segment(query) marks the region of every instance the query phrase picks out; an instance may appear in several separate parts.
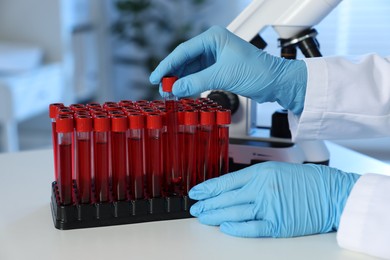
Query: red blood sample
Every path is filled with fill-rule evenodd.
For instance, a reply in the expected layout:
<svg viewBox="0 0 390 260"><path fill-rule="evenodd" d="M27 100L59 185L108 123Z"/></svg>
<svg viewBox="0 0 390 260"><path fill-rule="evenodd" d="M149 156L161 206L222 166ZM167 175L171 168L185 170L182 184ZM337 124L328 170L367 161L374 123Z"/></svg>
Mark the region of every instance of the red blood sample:
<svg viewBox="0 0 390 260"><path fill-rule="evenodd" d="M56 119L58 112L59 109L65 106L64 105L63 103L54 103L49 105L49 116L51 120L52 130L52 143L53 147L54 165L54 170L55 174L54 179L56 182L58 179L57 160L57 145L58 143L56 129Z"/></svg>
<svg viewBox="0 0 390 260"><path fill-rule="evenodd" d="M162 166L162 141L161 137L162 121L162 116L156 113L146 114L146 121L147 135L145 140L146 144L145 158L147 161L145 162L146 172L146 184L147 192L148 196L154 198L161 197L162 179L163 175Z"/></svg>
<svg viewBox="0 0 390 260"><path fill-rule="evenodd" d="M73 141L73 129L74 125L73 121L73 117L69 115L60 115L57 119L57 129L56 127L58 141L57 150L58 180L57 182L59 190L60 202L61 205L69 205L73 203L72 196L73 185L72 184L72 169Z"/></svg>
<svg viewBox="0 0 390 260"><path fill-rule="evenodd" d="M202 182L213 177L214 173L215 165L214 166L212 158L214 152L213 151L213 130L215 122L215 112L207 110L200 110L200 121L199 140L198 153L199 161L199 165L198 182Z"/></svg>
<svg viewBox="0 0 390 260"><path fill-rule="evenodd" d="M96 198L97 202L107 202L109 199L109 142L110 120L107 115L96 115L94 119L94 168L95 184L95 188Z"/></svg>
<svg viewBox="0 0 390 260"><path fill-rule="evenodd" d="M76 118L76 163L76 180L79 193L79 199L80 203L91 203L92 193L92 133L92 117L85 115L78 115Z"/></svg>
<svg viewBox="0 0 390 260"><path fill-rule="evenodd" d="M183 160L184 166L183 164L184 182L184 189L186 195L191 187L192 188L196 183L197 175L197 146L198 142L197 137L198 137L197 132L199 112L195 110L184 111L184 139L185 149L184 147L182 153L184 156Z"/></svg>
<svg viewBox="0 0 390 260"><path fill-rule="evenodd" d="M143 113L128 113L129 125L129 134L127 139L128 145L128 165L130 181L130 187L131 197L135 199L140 199L144 198L144 160L143 156L144 144L144 128L145 124L144 121L145 119Z"/></svg>
<svg viewBox="0 0 390 260"><path fill-rule="evenodd" d="M165 176L166 186L166 191L168 195L178 195L182 193L183 189L183 181L182 172L180 171L179 158L180 151L179 150L179 139L178 104L177 98L172 94L172 89L173 85L177 78L178 77L164 77L162 80L162 90L166 93L165 100L165 106L166 118L167 132L166 130L167 138L167 155L164 159L167 167L166 168Z"/></svg>
<svg viewBox="0 0 390 260"><path fill-rule="evenodd" d="M127 199L127 181L126 158L126 141L127 121L127 117L124 115L111 115L111 152L112 174L112 182L113 194L114 200L119 201Z"/></svg>
<svg viewBox="0 0 390 260"><path fill-rule="evenodd" d="M222 109L216 112L216 123L218 127L218 138L219 142L218 147L218 152L219 156L218 161L218 166L220 175L222 175L228 173L229 169L229 154L228 156L229 150L229 125L231 122L231 114L230 110L226 109Z"/></svg>

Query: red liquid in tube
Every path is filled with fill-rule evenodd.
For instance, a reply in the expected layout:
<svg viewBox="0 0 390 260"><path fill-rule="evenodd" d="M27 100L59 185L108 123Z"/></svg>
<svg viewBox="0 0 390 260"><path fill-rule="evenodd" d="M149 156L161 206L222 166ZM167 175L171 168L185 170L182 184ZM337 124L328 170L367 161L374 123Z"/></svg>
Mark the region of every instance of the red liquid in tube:
<svg viewBox="0 0 390 260"><path fill-rule="evenodd" d="M57 119L57 126L56 130L58 143L56 148L57 150L57 165L58 179L57 183L59 191L60 203L62 205L69 205L73 203L72 196L73 191L72 176L73 174L72 169L73 141L73 132L74 128L73 117L69 115L60 115Z"/></svg>
<svg viewBox="0 0 390 260"><path fill-rule="evenodd" d="M128 113L129 125L129 134L127 140L128 144L128 165L130 181L130 185L131 197L135 199L143 199L144 197L144 138L144 121L145 119L143 114L139 113Z"/></svg>
<svg viewBox="0 0 390 260"><path fill-rule="evenodd" d="M58 143L56 129L56 118L58 114L58 110L63 107L64 107L64 104L62 103L54 103L49 105L49 117L51 118L52 134L52 141L53 149L54 163L55 181L59 180L58 179L57 160L57 145Z"/></svg>
<svg viewBox="0 0 390 260"><path fill-rule="evenodd" d="M84 204L92 202L92 128L92 117L85 115L78 115L75 120L76 120L76 172L76 180L79 193L79 201Z"/></svg>
<svg viewBox="0 0 390 260"><path fill-rule="evenodd" d="M119 201L127 199L127 186L126 153L126 141L127 121L127 117L124 115L111 115L111 152L112 174L112 185L114 200Z"/></svg>
<svg viewBox="0 0 390 260"><path fill-rule="evenodd" d="M218 128L218 142L219 140L218 147L218 167L220 175L221 175L225 174L229 172L229 125L231 122L231 114L230 110L225 109L221 109L216 112L216 121Z"/></svg>
<svg viewBox="0 0 390 260"><path fill-rule="evenodd" d="M147 131L146 144L145 159L148 161L145 163L146 169L146 187L148 196L152 198L161 197L162 195L161 191L162 187L163 172L162 169L162 140L161 136L162 128L162 117L160 114L152 113L146 115L146 125Z"/></svg>
<svg viewBox="0 0 390 260"><path fill-rule="evenodd" d="M110 200L109 193L109 172L110 168L109 143L110 119L107 115L96 115L94 118L94 166L95 186L96 202L106 202Z"/></svg>
<svg viewBox="0 0 390 260"><path fill-rule="evenodd" d="M198 153L199 161L198 168L199 166L198 178L198 182L202 182L206 180L214 177L214 168L212 156L215 151L212 151L213 145L213 129L215 122L215 112L207 110L200 110L200 119L199 140Z"/></svg>
<svg viewBox="0 0 390 260"><path fill-rule="evenodd" d="M198 142L197 137L198 120L199 114L197 110L184 111L184 138L183 142L184 144L185 150L182 151L183 157L183 162L184 184L184 193L188 195L188 191L196 184L197 176L197 146Z"/></svg>
<svg viewBox="0 0 390 260"><path fill-rule="evenodd" d="M167 131L167 142L166 140L167 148L167 155L165 158L165 162L167 166L165 174L166 188L167 195L177 195L182 194L183 190L183 181L182 172L180 171L179 158L179 139L178 137L179 133L178 110L178 102L176 97L172 93L172 87L174 83L177 79L177 77L164 77L162 80L162 89L165 95L165 103Z"/></svg>

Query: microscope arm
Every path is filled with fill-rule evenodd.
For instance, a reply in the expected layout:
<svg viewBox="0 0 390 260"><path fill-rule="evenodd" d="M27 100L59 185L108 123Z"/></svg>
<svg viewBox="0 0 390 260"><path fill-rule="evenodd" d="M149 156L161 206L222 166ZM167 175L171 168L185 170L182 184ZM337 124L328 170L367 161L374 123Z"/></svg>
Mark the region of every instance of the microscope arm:
<svg viewBox="0 0 390 260"><path fill-rule="evenodd" d="M228 25L227 29L243 39L249 42L258 34L268 26L272 26L274 29L282 39L287 39L295 36L301 32L317 24L335 8L342 0L254 0Z"/></svg>

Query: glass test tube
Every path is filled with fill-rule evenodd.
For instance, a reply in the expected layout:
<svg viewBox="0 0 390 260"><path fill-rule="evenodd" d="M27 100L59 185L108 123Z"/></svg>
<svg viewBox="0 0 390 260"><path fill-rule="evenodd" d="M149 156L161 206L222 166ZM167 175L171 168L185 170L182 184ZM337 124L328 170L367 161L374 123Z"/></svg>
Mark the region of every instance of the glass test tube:
<svg viewBox="0 0 390 260"><path fill-rule="evenodd" d="M76 123L76 156L75 160L76 170L76 181L78 189L79 202L83 204L92 203L92 132L93 128L92 125L93 121L91 116L82 114L84 115L76 115L75 121Z"/></svg>
<svg viewBox="0 0 390 260"><path fill-rule="evenodd" d="M73 187L72 178L72 166L73 144L73 136L74 126L73 117L70 115L59 115L56 121L57 125L56 124L57 139L58 141L56 149L57 151L57 164L58 180L57 182L59 191L60 201L60 205L69 205L73 203L72 196Z"/></svg>
<svg viewBox="0 0 390 260"><path fill-rule="evenodd" d="M211 173L209 177L212 178L220 176L219 161L219 129L216 124L216 112L220 109L222 109L222 107L212 101L213 103L207 105L207 109L214 111L215 115L215 122L213 127L212 134L210 158L210 169Z"/></svg>
<svg viewBox="0 0 390 260"><path fill-rule="evenodd" d="M179 110L177 114L178 116L178 131L179 155L179 170L182 176L183 180L183 191L187 190L186 189L186 180L185 171L186 163L188 162L185 161L186 157L186 151L185 137L185 133L184 128L185 130L184 121L185 112L184 110L179 108Z"/></svg>
<svg viewBox="0 0 390 260"><path fill-rule="evenodd" d="M110 200L109 191L109 173L110 167L109 144L110 118L107 115L101 114L99 115L95 115L93 120L94 122L94 147L93 151L94 155L94 166L95 186L96 202L106 202Z"/></svg>
<svg viewBox="0 0 390 260"><path fill-rule="evenodd" d="M144 124L145 116L141 113L128 113L129 128L129 132L127 140L128 156L128 166L130 182L130 189L131 197L135 199L144 199L144 130L145 122Z"/></svg>
<svg viewBox="0 0 390 260"><path fill-rule="evenodd" d="M198 111L194 110L188 110L184 112L184 138L183 142L185 146L185 150L181 151L184 156L183 161L184 171L183 169L184 175L184 191L186 195L188 192L196 183L197 175L197 158L196 154L198 141L197 140L198 135L197 134L197 129L199 121L199 115Z"/></svg>
<svg viewBox="0 0 390 260"><path fill-rule="evenodd" d="M56 119L58 112L59 109L65 106L64 105L63 103L54 103L49 105L49 116L51 120L52 132L52 143L53 147L54 165L54 170L55 176L54 180L56 181L58 180L57 163L57 145L58 141L57 140L56 123Z"/></svg>
<svg viewBox="0 0 390 260"><path fill-rule="evenodd" d="M212 160L211 160L213 152L212 147L213 128L215 123L215 112L211 110L200 110L200 120L199 138L198 155L199 161L198 168L199 166L198 177L198 182L202 182L213 177L214 175L213 170Z"/></svg>
<svg viewBox="0 0 390 260"><path fill-rule="evenodd" d="M229 125L231 122L231 111L227 109L221 109L217 111L216 112L216 123L218 127L218 142L219 140L218 149L218 153L219 157L218 160L218 164L219 174L222 175L228 173L229 169Z"/></svg>
<svg viewBox="0 0 390 260"><path fill-rule="evenodd" d="M166 191L168 195L177 195L182 193L183 189L183 183L182 172L180 171L179 158L179 141L178 136L179 132L178 113L178 99L172 93L172 88L174 83L177 79L177 77L164 77L162 80L162 89L165 95L164 99L165 101L166 118L167 132L167 155L165 159L167 165L165 175L166 187Z"/></svg>
<svg viewBox="0 0 390 260"><path fill-rule="evenodd" d="M163 175L162 166L162 140L161 136L162 128L162 118L161 114L155 113L150 113L146 115L146 123L147 135L145 139L146 142L145 147L146 147L145 152L145 160L146 182L146 189L148 196L152 198L161 197L161 192Z"/></svg>
<svg viewBox="0 0 390 260"><path fill-rule="evenodd" d="M112 182L113 196L115 201L127 200L127 186L126 153L126 135L128 123L127 120L127 116L123 115L111 115L111 155L112 177Z"/></svg>

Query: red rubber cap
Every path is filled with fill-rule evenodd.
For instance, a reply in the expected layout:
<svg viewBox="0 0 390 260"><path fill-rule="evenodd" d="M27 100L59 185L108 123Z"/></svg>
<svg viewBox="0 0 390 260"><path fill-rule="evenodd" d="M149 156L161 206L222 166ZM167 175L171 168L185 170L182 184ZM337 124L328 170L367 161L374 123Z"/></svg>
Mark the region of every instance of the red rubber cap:
<svg viewBox="0 0 390 260"><path fill-rule="evenodd" d="M116 114L114 115L110 115L111 119L111 130L114 132L125 132L128 128L128 120L126 115Z"/></svg>
<svg viewBox="0 0 390 260"><path fill-rule="evenodd" d="M79 132L91 132L93 129L93 124L92 126L93 121L92 117L89 115L77 115L75 119L76 123L76 131Z"/></svg>
<svg viewBox="0 0 390 260"><path fill-rule="evenodd" d="M104 103L103 106L104 110L107 106L117 106L119 105L115 102L111 101L108 101Z"/></svg>
<svg viewBox="0 0 390 260"><path fill-rule="evenodd" d="M200 125L211 125L215 124L215 111L207 110L201 110L200 113Z"/></svg>
<svg viewBox="0 0 390 260"><path fill-rule="evenodd" d="M168 77L163 77L162 82L162 90L165 92L172 92L172 89L174 82L179 78L175 76L170 76Z"/></svg>
<svg viewBox="0 0 390 260"><path fill-rule="evenodd" d="M86 106L88 109L95 108L102 108L101 104L99 103L94 102L86 104Z"/></svg>
<svg viewBox="0 0 390 260"><path fill-rule="evenodd" d="M146 127L149 129L161 129L163 125L162 119L162 115L157 113L151 113L146 115Z"/></svg>
<svg viewBox="0 0 390 260"><path fill-rule="evenodd" d="M130 113L128 114L129 124L129 128L132 129L140 129L144 128L145 124L145 118L143 114L141 113Z"/></svg>
<svg viewBox="0 0 390 260"><path fill-rule="evenodd" d="M60 108L65 107L63 103L54 103L49 105L49 117L51 118L55 118L57 117L57 113Z"/></svg>
<svg viewBox="0 0 390 260"><path fill-rule="evenodd" d="M57 117L56 124L56 129L57 133L66 133L73 132L74 128L74 121L73 116L64 114L66 115L60 115Z"/></svg>
<svg viewBox="0 0 390 260"><path fill-rule="evenodd" d="M116 104L107 104L105 105L104 106L104 110L109 111L116 111L114 110L119 111L121 110L121 107Z"/></svg>
<svg viewBox="0 0 390 260"><path fill-rule="evenodd" d="M184 125L198 125L199 123L199 114L197 110L186 110L184 113Z"/></svg>
<svg viewBox="0 0 390 260"><path fill-rule="evenodd" d="M75 113L74 113L76 118L79 116L90 116L91 114L89 110L78 110L80 111L75 111Z"/></svg>
<svg viewBox="0 0 390 260"><path fill-rule="evenodd" d="M97 132L106 132L110 131L111 126L110 123L111 123L110 119L107 115L103 114L98 114L100 115L95 115L93 120L94 124L94 130Z"/></svg>
<svg viewBox="0 0 390 260"><path fill-rule="evenodd" d="M94 117L96 117L98 115L108 115L108 113L106 111L102 110L101 111L99 110L96 111L92 110L91 112L91 116Z"/></svg>
<svg viewBox="0 0 390 260"><path fill-rule="evenodd" d="M64 114L70 115L74 115L74 111L69 108L63 107L64 108L59 108L57 112L57 116L62 115L66 115Z"/></svg>
<svg viewBox="0 0 390 260"><path fill-rule="evenodd" d="M133 101L129 100L122 100L120 101L119 101L118 105L119 103L119 106L133 105Z"/></svg>
<svg viewBox="0 0 390 260"><path fill-rule="evenodd" d="M221 109L217 111L216 112L216 124L219 125L227 125L231 123L231 111L228 109Z"/></svg>
<svg viewBox="0 0 390 260"><path fill-rule="evenodd" d="M71 106L70 104L70 109L72 109L74 111L87 110L86 106L82 104L72 104Z"/></svg>
<svg viewBox="0 0 390 260"><path fill-rule="evenodd" d="M191 98L183 98L179 100L181 101L180 102L183 104L194 104L195 102L195 100Z"/></svg>

